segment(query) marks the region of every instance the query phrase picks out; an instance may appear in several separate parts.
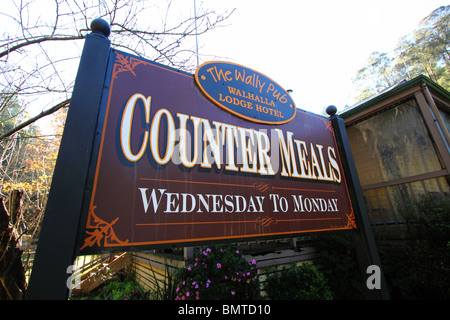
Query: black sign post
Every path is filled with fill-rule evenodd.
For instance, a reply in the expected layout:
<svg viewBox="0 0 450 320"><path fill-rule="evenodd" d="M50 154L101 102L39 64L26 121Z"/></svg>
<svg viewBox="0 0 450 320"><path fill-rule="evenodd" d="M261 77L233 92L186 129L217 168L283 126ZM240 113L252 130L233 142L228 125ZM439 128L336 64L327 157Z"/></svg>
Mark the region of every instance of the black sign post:
<svg viewBox="0 0 450 320"><path fill-rule="evenodd" d="M36 254L26 296L27 300L44 299L68 299L69 289L66 283L71 274L66 271L74 262L76 246L76 241L83 201L85 195L88 172L97 125L98 114L104 86L105 77L110 49L110 42L107 38L110 32L110 28L106 21L95 19L91 24L92 33L87 35L79 66L63 136L55 169Z"/></svg>
<svg viewBox="0 0 450 320"><path fill-rule="evenodd" d="M325 110L330 116L331 121L335 134L336 141L339 151L348 186L353 207L355 211L355 217L357 228L354 232L357 254L362 274L367 278L371 274L367 274L369 266L374 266L380 270L380 289L372 288L367 288L366 295L368 299L389 299L389 295L383 272L382 271L381 264L368 217L362 192L357 172L345 126L343 119L336 115L337 109L335 106L330 106Z"/></svg>

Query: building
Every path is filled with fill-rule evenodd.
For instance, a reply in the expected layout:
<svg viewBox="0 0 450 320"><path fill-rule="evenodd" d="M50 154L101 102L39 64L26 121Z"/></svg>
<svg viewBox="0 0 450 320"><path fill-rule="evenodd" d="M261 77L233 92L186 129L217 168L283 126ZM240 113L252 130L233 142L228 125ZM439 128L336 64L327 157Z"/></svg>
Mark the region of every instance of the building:
<svg viewBox="0 0 450 320"><path fill-rule="evenodd" d="M369 217L377 240L389 240L407 237L405 222L405 211L408 205L419 199L425 193L444 196L449 195L450 171L450 93L427 77L421 75L409 81L403 81L387 89L382 92L340 112L340 116L344 119L352 151L355 161Z"/></svg>

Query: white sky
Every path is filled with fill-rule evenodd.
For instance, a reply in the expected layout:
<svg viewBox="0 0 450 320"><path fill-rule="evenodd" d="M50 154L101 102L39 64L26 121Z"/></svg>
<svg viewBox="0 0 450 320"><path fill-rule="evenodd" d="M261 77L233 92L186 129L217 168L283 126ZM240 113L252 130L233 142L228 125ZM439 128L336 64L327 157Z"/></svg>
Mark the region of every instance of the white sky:
<svg viewBox="0 0 450 320"><path fill-rule="evenodd" d="M201 63L207 60L224 60L240 64L261 72L278 83L285 89L293 89L292 96L298 108L318 113L332 103L341 111L346 104L353 105L354 99L352 79L358 70L363 67L370 54L375 51L392 52L401 37L413 31L422 19L440 6L450 4L447 0L277 0L179 0L176 4L180 5L183 16L193 16L195 1L198 11L213 10L219 13L236 9L230 18L223 23L223 27L215 29L199 37ZM156 4L161 6L160 11L165 9L167 5L166 0L157 0ZM8 12L11 2L7 1L0 12ZM171 11L170 19L179 19L177 12ZM150 23L154 18L150 17L145 23ZM40 106L41 111L47 106ZM44 1L38 0L38 4Z"/></svg>
<svg viewBox="0 0 450 320"><path fill-rule="evenodd" d="M293 90L292 96L298 108L318 113L330 104L336 105L339 111L347 104L353 105L352 84L351 80L373 51L392 51L401 37L413 31L424 17L440 6L449 4L448 0L314 0L280 0L276 1L260 0L197 0L197 8L210 8L219 11L237 8L231 18L226 22L227 27L217 29L199 37L200 54L208 54L255 69L276 81L284 88Z"/></svg>

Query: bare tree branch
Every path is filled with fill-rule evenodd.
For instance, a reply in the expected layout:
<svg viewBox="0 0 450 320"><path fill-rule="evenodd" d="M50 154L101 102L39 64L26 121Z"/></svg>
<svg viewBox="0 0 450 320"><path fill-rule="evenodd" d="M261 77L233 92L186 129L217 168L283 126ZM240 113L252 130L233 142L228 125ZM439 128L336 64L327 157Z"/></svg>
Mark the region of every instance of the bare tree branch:
<svg viewBox="0 0 450 320"><path fill-rule="evenodd" d="M4 27L4 37L0 39L0 99L5 102L0 109L0 116L10 105L6 97L14 97L15 101L27 109L32 105L44 105L51 101L63 101L55 106L24 122L0 137L0 141L39 119L54 112L60 105L67 105L70 97L76 70L76 63L70 65L67 60L67 53L79 59L82 48L75 43L83 38L89 30L90 22L95 18L101 17L109 21L112 29L110 38L112 46L155 61L186 71L192 71L195 66L195 55L194 42L195 36L201 35L221 25L234 11L218 14L211 10L201 9L194 17L184 1L169 1L166 5L148 0L47 0L48 13L44 16L35 15L36 7L43 6L44 1L24 0L19 1L7 0L12 2L13 11L0 13Z"/></svg>
<svg viewBox="0 0 450 320"><path fill-rule="evenodd" d="M51 36L46 36L32 40L28 40L13 46L4 51L0 53L0 58L1 58L10 54L10 53L27 46L40 43L47 41L69 41L83 39L85 38L85 36L81 36L61 37L57 37L50 35Z"/></svg>
<svg viewBox="0 0 450 320"><path fill-rule="evenodd" d="M34 117L31 118L27 120L16 126L7 132L0 136L0 141L1 141L9 137L15 133L35 122L40 119L44 117L54 113L60 109L64 107L68 107L70 103L70 99L68 99L48 109L43 111Z"/></svg>

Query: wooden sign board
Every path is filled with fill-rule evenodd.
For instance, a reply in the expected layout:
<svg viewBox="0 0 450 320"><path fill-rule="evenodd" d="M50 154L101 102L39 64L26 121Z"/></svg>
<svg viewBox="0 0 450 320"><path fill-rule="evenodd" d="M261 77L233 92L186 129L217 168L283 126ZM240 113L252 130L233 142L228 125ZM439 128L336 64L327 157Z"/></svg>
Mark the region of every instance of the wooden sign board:
<svg viewBox="0 0 450 320"><path fill-rule="evenodd" d="M189 245L214 241L235 241L355 228L354 214L330 119L298 110L287 92L263 74L238 65L220 62L208 63L200 67L195 75L187 74L117 50L111 50L108 78L100 111L97 140L92 162L89 186L90 193L85 205L85 214L79 234L79 254L112 250L116 251L179 244Z"/></svg>

